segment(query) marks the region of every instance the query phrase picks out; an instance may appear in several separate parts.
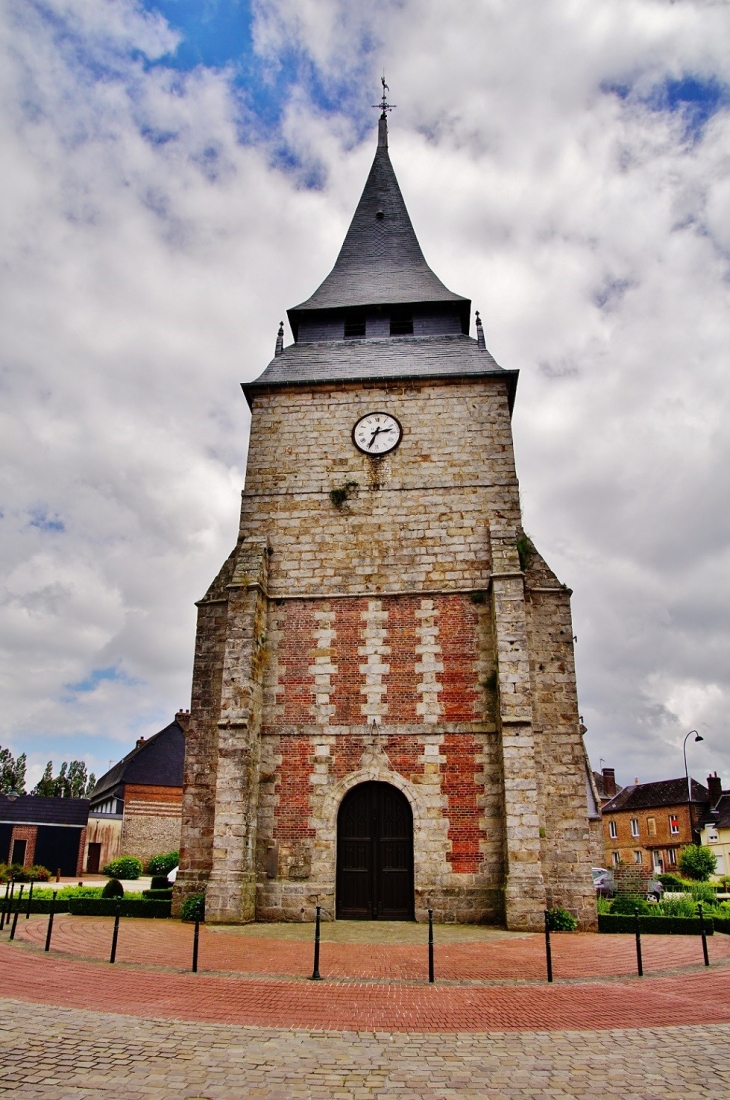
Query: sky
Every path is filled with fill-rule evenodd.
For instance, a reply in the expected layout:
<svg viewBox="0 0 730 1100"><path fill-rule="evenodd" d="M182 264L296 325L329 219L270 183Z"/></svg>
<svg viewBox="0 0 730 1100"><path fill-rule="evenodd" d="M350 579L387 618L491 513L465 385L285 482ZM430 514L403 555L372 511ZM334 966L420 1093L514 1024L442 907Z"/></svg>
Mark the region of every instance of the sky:
<svg viewBox="0 0 730 1100"><path fill-rule="evenodd" d="M330 0L0 0L0 237L0 744L28 755L31 785L49 760L83 759L97 775L189 704L195 606L235 543L250 419L238 383L256 377L269 362L284 309L308 297L332 267L373 158L381 73L390 85L390 154L426 258L442 280L481 310L488 348L502 366L521 370L513 424L526 530L573 596L579 699L593 765L614 767L619 783L681 776L684 734L699 729L703 742L687 741L690 772L700 779L716 769L730 787L730 511L728 507L730 295L730 22L726 0L376 0L366 5Z"/></svg>

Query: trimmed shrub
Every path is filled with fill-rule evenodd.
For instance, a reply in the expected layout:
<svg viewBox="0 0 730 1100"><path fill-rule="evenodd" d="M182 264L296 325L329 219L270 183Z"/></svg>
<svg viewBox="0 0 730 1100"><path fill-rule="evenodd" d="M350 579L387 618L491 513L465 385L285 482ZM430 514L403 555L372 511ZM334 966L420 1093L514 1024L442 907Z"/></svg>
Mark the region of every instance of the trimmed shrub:
<svg viewBox="0 0 730 1100"><path fill-rule="evenodd" d="M166 854L158 855L151 858L147 865L147 872L152 875L162 875L167 876L179 863L179 851L173 851Z"/></svg>
<svg viewBox="0 0 730 1100"><path fill-rule="evenodd" d="M124 896L124 889L121 883L117 879L113 878L106 883L101 892L101 898L115 898Z"/></svg>
<svg viewBox="0 0 730 1100"><path fill-rule="evenodd" d="M154 890L171 889L171 886L165 875L154 875L151 880L150 889Z"/></svg>
<svg viewBox="0 0 730 1100"><path fill-rule="evenodd" d="M102 869L102 873L112 878L131 880L135 880L139 878L142 873L142 862L135 857L127 856L123 856L111 862Z"/></svg>
<svg viewBox="0 0 730 1100"><path fill-rule="evenodd" d="M181 913L181 919L184 921L193 921L197 918L201 920L205 919L205 894L198 894L188 897L183 903Z"/></svg>
<svg viewBox="0 0 730 1100"><path fill-rule="evenodd" d="M128 896L121 899L105 898L73 898L68 900L68 910L71 915L86 916L112 916L116 914L118 904L121 916L127 917L165 918L170 916L171 905L170 901L158 900L149 900L138 897L132 898Z"/></svg>
<svg viewBox="0 0 730 1100"><path fill-rule="evenodd" d="M701 923L699 918L693 918L639 915L639 932L646 934L699 935L701 931ZM598 919L599 933L633 933L635 929L635 918L630 915L609 914L599 914ZM713 934L714 922L712 918L705 918L705 931L709 935Z"/></svg>
<svg viewBox="0 0 730 1100"><path fill-rule="evenodd" d="M658 880L668 891L677 892L684 890L686 887L686 883L676 874L670 872L657 875Z"/></svg>
<svg viewBox="0 0 730 1100"><path fill-rule="evenodd" d="M156 900L172 900L172 886L165 889L148 889L142 891L142 896L147 899Z"/></svg>
<svg viewBox="0 0 730 1100"><path fill-rule="evenodd" d="M698 845L688 845L680 852L679 865L681 871L687 878L697 881L706 881L716 871L717 859L714 853L708 846Z"/></svg>
<svg viewBox="0 0 730 1100"><path fill-rule="evenodd" d="M646 914L652 911L653 907L649 905L643 897L626 894L618 894L612 903L611 910L611 914L619 914L634 915L637 908L640 914Z"/></svg>
<svg viewBox="0 0 730 1100"><path fill-rule="evenodd" d="M568 912L560 908L554 908L547 911L547 922L549 930L554 931L574 931L577 927L577 920Z"/></svg>
<svg viewBox="0 0 730 1100"><path fill-rule="evenodd" d="M730 917L713 917L712 922L716 931L729 935L730 935Z"/></svg>
<svg viewBox="0 0 730 1100"><path fill-rule="evenodd" d="M51 897L45 897L38 898L34 892L31 902L31 908L30 910L32 914L48 914L51 910ZM17 895L13 900L11 912L19 911L22 914L27 912L28 901L25 895L19 905ZM58 898L54 907L54 912L59 913L68 912L70 902L68 898Z"/></svg>

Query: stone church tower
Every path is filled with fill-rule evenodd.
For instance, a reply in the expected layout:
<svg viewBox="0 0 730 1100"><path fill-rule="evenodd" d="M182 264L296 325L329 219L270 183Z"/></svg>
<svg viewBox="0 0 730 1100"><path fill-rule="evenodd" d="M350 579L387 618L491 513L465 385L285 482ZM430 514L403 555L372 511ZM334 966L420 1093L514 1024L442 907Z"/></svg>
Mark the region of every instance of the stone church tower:
<svg viewBox="0 0 730 1100"><path fill-rule="evenodd" d="M505 922L512 929L540 928L546 906L571 909L585 929L595 925L591 832L601 825L587 774L577 707L569 591L557 580L523 532L510 422L518 372L501 368L487 350L477 314L477 339L469 338L470 301L446 289L424 260L391 164L384 109L372 168L334 269L307 301L287 311L295 342L284 348L281 328L274 358L257 380L242 386L253 416L237 546L200 603L185 771L181 859L174 903L205 890L208 921L311 921L316 903L332 918L425 919L427 907L443 922Z"/></svg>

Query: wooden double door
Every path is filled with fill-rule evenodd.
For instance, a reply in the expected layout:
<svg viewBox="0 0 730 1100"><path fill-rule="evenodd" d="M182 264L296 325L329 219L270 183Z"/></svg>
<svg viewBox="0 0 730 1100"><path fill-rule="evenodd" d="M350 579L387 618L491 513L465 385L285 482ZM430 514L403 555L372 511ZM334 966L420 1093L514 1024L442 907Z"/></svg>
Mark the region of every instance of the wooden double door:
<svg viewBox="0 0 730 1100"><path fill-rule="evenodd" d="M359 785L347 793L341 804L338 816L337 857L336 914L338 919L411 920L414 916L413 853L413 822L411 808L405 796L396 788L386 783L368 782Z"/></svg>

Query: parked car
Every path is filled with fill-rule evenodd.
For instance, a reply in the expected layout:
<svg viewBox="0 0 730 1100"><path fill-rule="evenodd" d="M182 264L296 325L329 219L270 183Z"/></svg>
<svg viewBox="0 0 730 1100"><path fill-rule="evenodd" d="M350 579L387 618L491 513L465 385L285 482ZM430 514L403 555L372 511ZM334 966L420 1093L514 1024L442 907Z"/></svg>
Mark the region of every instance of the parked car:
<svg viewBox="0 0 730 1100"><path fill-rule="evenodd" d="M657 880L650 880L647 884L646 900L651 901L660 901L664 888L663 884Z"/></svg>
<svg viewBox="0 0 730 1100"><path fill-rule="evenodd" d="M612 871L606 868L592 868L592 874L594 885L597 895L607 897L612 897L615 893L615 889L614 876Z"/></svg>

